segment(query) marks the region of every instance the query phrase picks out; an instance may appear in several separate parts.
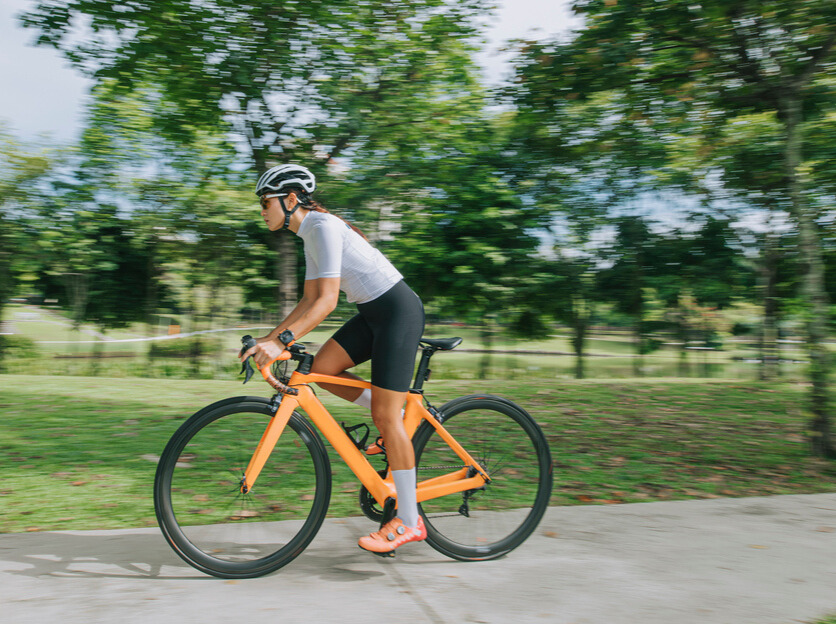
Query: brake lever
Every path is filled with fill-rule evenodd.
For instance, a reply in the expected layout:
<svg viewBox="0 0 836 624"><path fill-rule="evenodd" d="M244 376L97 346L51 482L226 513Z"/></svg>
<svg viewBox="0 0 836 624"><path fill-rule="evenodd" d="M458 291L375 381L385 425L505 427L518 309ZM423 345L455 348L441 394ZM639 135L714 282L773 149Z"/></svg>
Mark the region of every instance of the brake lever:
<svg viewBox="0 0 836 624"><path fill-rule="evenodd" d="M251 364L252 355L250 356L242 363L242 368L238 375L246 373L244 382L242 383L245 384L249 381L254 373L254 370ZM257 344L255 339L249 335L245 335L241 340L243 346L239 353L239 357L243 355L248 350Z"/></svg>

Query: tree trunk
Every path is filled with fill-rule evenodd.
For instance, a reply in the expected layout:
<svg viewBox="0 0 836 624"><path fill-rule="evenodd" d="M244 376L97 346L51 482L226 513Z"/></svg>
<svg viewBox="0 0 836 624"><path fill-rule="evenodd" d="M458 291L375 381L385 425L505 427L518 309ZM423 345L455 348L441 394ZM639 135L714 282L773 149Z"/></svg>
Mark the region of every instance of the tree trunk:
<svg viewBox="0 0 836 624"><path fill-rule="evenodd" d="M147 266L148 276L145 303L146 332L147 344L145 363L145 374L149 377L153 376L152 338L155 336L155 325L153 321L153 317L157 310L159 296L157 283L156 279L157 275L157 268L155 260L157 247L156 239L152 239L149 246L150 250L148 255Z"/></svg>
<svg viewBox="0 0 836 624"><path fill-rule="evenodd" d="M276 323L287 317L293 309L298 301L298 294L296 274L296 259L294 235L290 232L279 231L273 233L270 239L271 247L275 253L274 274L277 284L277 311L280 317Z"/></svg>
<svg viewBox="0 0 836 624"><path fill-rule="evenodd" d="M87 275L82 272L64 274L66 287L68 291L70 302L73 327L75 334L75 340L79 340L80 327L83 321L88 301L88 282ZM78 343L73 345L73 352L78 352Z"/></svg>
<svg viewBox="0 0 836 624"><path fill-rule="evenodd" d="M678 339L681 345L678 364L678 376L682 377L686 377L690 376L690 365L688 359L688 348L690 333L687 315L687 311L680 295L677 304L677 320L676 324Z"/></svg>
<svg viewBox="0 0 836 624"><path fill-rule="evenodd" d="M492 326L489 317L484 317L481 326L481 330L482 344L484 352L480 362L478 373L478 379L489 379L491 363L492 335Z"/></svg>
<svg viewBox="0 0 836 624"><path fill-rule="evenodd" d="M93 355L91 359L91 364L89 370L89 376L95 377L99 376L104 356L104 349L103 345L107 329L106 327L100 325L99 330L100 336L97 336L98 339L94 342Z"/></svg>
<svg viewBox="0 0 836 624"><path fill-rule="evenodd" d="M195 335L185 339L190 341L190 349L189 353L191 370L190 372L194 379L199 375L201 350L200 335L195 333L199 330L200 305L198 288L195 283L191 283L190 314L191 319L190 323L189 332Z"/></svg>
<svg viewBox="0 0 836 624"><path fill-rule="evenodd" d="M573 338L573 346L576 354L575 365L575 379L585 379L584 360L585 355L584 351L586 335L588 327L588 320L579 315L577 315L573 324L574 333Z"/></svg>
<svg viewBox="0 0 836 624"><path fill-rule="evenodd" d="M285 318L292 312L298 301L298 293L296 271L297 267L294 235L288 231L278 236L278 255L280 280L279 285L279 308L281 319Z"/></svg>
<svg viewBox="0 0 836 624"><path fill-rule="evenodd" d="M827 333L828 305L824 279L824 265L814 211L804 199L800 169L802 154L802 139L801 134L802 104L800 95L794 94L786 97L782 102L786 132L785 153L785 162L792 208L798 227L800 253L805 269L803 280L808 354L810 359L811 402L810 409L812 416L809 429L809 438L813 453L820 457L836 458L836 449L833 444L829 409L829 383L830 357L824 345Z"/></svg>
<svg viewBox="0 0 836 624"><path fill-rule="evenodd" d="M12 293L12 286L10 273L12 252L10 251L11 243L10 238L7 233L8 226L4 221L2 214L0 214L0 328L2 328L3 322L3 314L5 305ZM3 337L0 335L0 372L2 372L2 363L5 351L5 343Z"/></svg>
<svg viewBox="0 0 836 624"><path fill-rule="evenodd" d="M634 355L632 363L634 376L639 377L643 376L642 332L641 326L642 324L641 317L636 317L633 329Z"/></svg>
<svg viewBox="0 0 836 624"><path fill-rule="evenodd" d="M777 297L776 293L777 271L777 251L775 247L775 238L767 232L764 242L764 255L761 270L761 276L764 314L759 343L760 358L759 375L759 380L770 380L780 375L780 368L777 345Z"/></svg>

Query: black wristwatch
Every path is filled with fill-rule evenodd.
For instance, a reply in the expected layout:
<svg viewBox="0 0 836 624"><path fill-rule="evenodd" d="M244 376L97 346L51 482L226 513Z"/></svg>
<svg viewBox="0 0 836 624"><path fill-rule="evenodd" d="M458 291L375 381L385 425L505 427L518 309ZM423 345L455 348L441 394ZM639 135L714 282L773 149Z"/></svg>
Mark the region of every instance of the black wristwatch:
<svg viewBox="0 0 836 624"><path fill-rule="evenodd" d="M295 340L295 336L293 332L289 329L285 329L280 333L278 337L279 341L287 347L291 345Z"/></svg>

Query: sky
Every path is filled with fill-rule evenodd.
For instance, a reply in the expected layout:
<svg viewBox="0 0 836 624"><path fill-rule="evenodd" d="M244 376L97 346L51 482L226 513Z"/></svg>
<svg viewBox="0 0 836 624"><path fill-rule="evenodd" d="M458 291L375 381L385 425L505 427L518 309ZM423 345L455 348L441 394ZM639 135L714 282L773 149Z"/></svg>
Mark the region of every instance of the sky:
<svg viewBox="0 0 836 624"><path fill-rule="evenodd" d="M36 32L20 27L16 16L33 4L35 0L0 0L0 108L0 120L10 124L14 134L25 140L45 133L54 140L70 142L76 138L83 122L83 102L92 82L83 77L56 51L50 48L32 46ZM580 22L569 10L570 0L497 0L498 9L487 33L489 41L484 51L477 59L484 69L487 81L497 83L508 71L507 59L509 55L500 51L505 41L515 38L543 38L579 27Z"/></svg>

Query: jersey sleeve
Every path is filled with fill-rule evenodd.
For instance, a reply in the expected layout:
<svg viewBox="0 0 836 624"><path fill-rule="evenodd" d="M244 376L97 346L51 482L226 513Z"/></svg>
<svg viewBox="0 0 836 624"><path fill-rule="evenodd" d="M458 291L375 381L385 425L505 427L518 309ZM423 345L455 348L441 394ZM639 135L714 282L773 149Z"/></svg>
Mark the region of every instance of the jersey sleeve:
<svg viewBox="0 0 836 624"><path fill-rule="evenodd" d="M305 281L309 280L316 279L316 275L318 271L316 263L310 252L308 243L306 243L304 247L304 252L306 265L305 276Z"/></svg>
<svg viewBox="0 0 836 624"><path fill-rule="evenodd" d="M331 277L342 277L342 261L344 238L339 222L335 223L322 222L315 225L307 242L306 249L306 279L313 279Z"/></svg>

